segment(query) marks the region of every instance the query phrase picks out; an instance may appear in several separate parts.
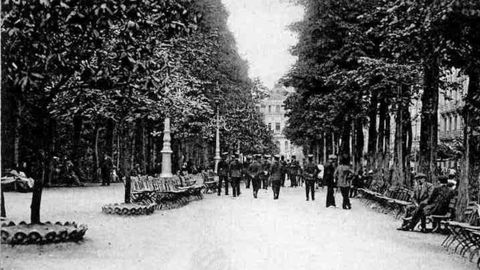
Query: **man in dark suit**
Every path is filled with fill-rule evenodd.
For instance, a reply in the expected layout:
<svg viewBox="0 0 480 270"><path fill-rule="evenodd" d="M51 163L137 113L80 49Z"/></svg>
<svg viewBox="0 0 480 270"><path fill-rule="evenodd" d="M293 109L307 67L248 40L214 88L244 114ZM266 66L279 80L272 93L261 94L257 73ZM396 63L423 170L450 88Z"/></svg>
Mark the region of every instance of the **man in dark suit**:
<svg viewBox="0 0 480 270"><path fill-rule="evenodd" d="M403 219L404 221L402 227L407 225L407 224L411 219L413 214L420 205L426 205L427 202L433 190L433 184L426 182L426 175L422 173L418 173L414 178L416 183L413 193L412 200L412 204L406 207L406 211L405 215Z"/></svg>
<svg viewBox="0 0 480 270"><path fill-rule="evenodd" d="M248 189L250 188L251 178L249 174L248 173L248 167L249 169L251 162L252 164L252 158L249 154L249 156L247 156L246 160L243 164L243 179L244 179L246 184L246 188Z"/></svg>
<svg viewBox="0 0 480 270"><path fill-rule="evenodd" d="M419 221L421 221L422 232L426 232L426 216L431 215L443 215L447 213L450 201L453 198L457 195L457 191L450 189L447 185L448 178L444 176L439 176L439 186L435 187L426 202L420 204L413 214L411 221L405 226L398 229L403 230L413 230Z"/></svg>
<svg viewBox="0 0 480 270"><path fill-rule="evenodd" d="M257 198L258 191L260 188L260 175L263 174L262 168L262 164L260 163L261 155L257 154L256 156L255 154L255 159L250 165L248 169L248 173L250 178L252 179L252 183L253 193L254 198Z"/></svg>
<svg viewBox="0 0 480 270"><path fill-rule="evenodd" d="M226 159L227 159L228 152L224 152L222 155L222 160L219 161L218 166L218 174L219 178L218 189L218 196L222 195L221 194L221 190L223 184L225 187L225 195L229 195L228 193L229 188L228 187L228 179L229 165Z"/></svg>
<svg viewBox="0 0 480 270"><path fill-rule="evenodd" d="M239 155L237 154L232 156L233 160L229 165L229 176L231 180L232 189L233 195L233 197L236 197L240 195L240 181L242 173L243 167L239 160Z"/></svg>
<svg viewBox="0 0 480 270"><path fill-rule="evenodd" d="M267 154L264 155L264 160L262 164L263 175L261 175L262 184L262 188L264 189L268 189L268 185L269 173L271 164L270 160L271 156Z"/></svg>
<svg viewBox="0 0 480 270"><path fill-rule="evenodd" d="M308 162L305 166L303 175L305 180L306 197L306 201L309 201L309 195L311 195L312 202L314 199L315 201L315 184L316 178L318 174L318 169L316 165L313 161L313 155L309 153L308 158Z"/></svg>
<svg viewBox="0 0 480 270"><path fill-rule="evenodd" d="M283 154L280 159L280 163L282 167L281 182L281 186L284 187L285 185L285 180L287 172L287 164L285 160Z"/></svg>
<svg viewBox="0 0 480 270"><path fill-rule="evenodd" d="M297 177L300 166L297 160L296 161L296 156L292 155L292 160L289 167L289 178L291 183L291 187L295 187L298 186L297 181Z"/></svg>
<svg viewBox="0 0 480 270"><path fill-rule="evenodd" d="M334 173L336 169L335 163L336 159L336 155L329 155L329 159L328 160L324 166L324 181L327 186L326 206L327 208L331 206L335 207L336 205L334 195L334 189L336 185L334 177Z"/></svg>
<svg viewBox="0 0 480 270"><path fill-rule="evenodd" d="M278 200L279 194L281 183L281 178L283 175L283 171L284 171L282 163L279 161L280 157L278 154L274 156L274 161L271 166L269 172L270 170L270 175L272 184L272 188L274 197L274 200Z"/></svg>

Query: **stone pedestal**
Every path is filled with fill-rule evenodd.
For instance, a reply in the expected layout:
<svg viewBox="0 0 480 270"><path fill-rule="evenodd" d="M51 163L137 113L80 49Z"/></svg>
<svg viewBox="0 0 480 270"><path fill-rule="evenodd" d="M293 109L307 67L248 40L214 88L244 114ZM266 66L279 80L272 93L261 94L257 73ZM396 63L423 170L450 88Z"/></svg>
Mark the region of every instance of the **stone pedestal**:
<svg viewBox="0 0 480 270"><path fill-rule="evenodd" d="M215 154L215 158L214 156L215 163L214 172L217 173L218 173L218 163L219 163L221 159L220 154L220 133L219 128L220 130L219 123L219 115L218 110L217 108L216 123L216 141Z"/></svg>
<svg viewBox="0 0 480 270"><path fill-rule="evenodd" d="M168 178L173 176L172 173L172 169L171 156L173 152L171 149L171 141L170 118L166 117L164 121L164 126L163 147L161 152L162 154L162 169L160 177L164 178Z"/></svg>

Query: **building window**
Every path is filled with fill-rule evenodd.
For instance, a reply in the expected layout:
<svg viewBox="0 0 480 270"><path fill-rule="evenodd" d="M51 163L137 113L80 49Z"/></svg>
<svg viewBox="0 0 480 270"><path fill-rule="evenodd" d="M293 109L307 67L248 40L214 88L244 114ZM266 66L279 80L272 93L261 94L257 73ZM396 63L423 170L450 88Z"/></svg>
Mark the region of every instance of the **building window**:
<svg viewBox="0 0 480 270"><path fill-rule="evenodd" d="M449 131L452 131L452 117L450 116L448 117L449 121Z"/></svg>
<svg viewBox="0 0 480 270"><path fill-rule="evenodd" d="M275 130L276 132L280 132L280 123L275 123Z"/></svg>
<svg viewBox="0 0 480 270"><path fill-rule="evenodd" d="M442 116L443 124L443 129L445 133L447 130L447 118L444 116Z"/></svg>
<svg viewBox="0 0 480 270"><path fill-rule="evenodd" d="M271 107L273 106L269 105L268 108L268 112L271 113L272 109Z"/></svg>
<svg viewBox="0 0 480 270"><path fill-rule="evenodd" d="M270 123L268 123L268 129L271 130L272 130L272 124Z"/></svg>
<svg viewBox="0 0 480 270"><path fill-rule="evenodd" d="M276 112L279 113L280 111L280 105L276 105Z"/></svg>
<svg viewBox="0 0 480 270"><path fill-rule="evenodd" d="M285 152L288 152L289 150L289 145L288 141L285 141Z"/></svg>

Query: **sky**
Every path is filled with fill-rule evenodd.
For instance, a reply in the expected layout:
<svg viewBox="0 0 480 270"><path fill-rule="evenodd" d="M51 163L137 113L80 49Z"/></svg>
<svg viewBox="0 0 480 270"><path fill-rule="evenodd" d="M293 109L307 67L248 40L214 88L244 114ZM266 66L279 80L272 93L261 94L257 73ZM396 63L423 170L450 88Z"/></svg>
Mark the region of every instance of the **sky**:
<svg viewBox="0 0 480 270"><path fill-rule="evenodd" d="M252 79L258 76L267 87L272 88L277 81L284 75L295 62L296 58L289 53L289 48L297 43L297 38L296 34L288 30L287 26L294 22L302 20L303 14L303 8L300 6L296 6L287 0L222 0L229 13L228 25L230 30L234 34L240 56L249 62L249 75Z"/></svg>

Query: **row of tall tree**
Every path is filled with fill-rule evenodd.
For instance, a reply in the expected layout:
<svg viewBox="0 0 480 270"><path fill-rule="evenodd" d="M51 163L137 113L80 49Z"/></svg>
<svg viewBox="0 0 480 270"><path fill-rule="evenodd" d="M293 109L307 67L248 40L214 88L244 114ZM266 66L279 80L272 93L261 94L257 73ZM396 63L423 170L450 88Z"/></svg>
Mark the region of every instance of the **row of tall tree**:
<svg viewBox="0 0 480 270"><path fill-rule="evenodd" d="M206 167L213 158L216 109L222 117L221 143L222 151L261 152L275 149L272 135L255 109L255 102L265 95L262 85L248 78L248 64L239 57L233 37L227 28L227 13L220 0L20 0L16 1L4 0L2 4L2 81L2 168L17 168L26 163L29 176L51 182L55 156L71 160L78 175L83 180L97 180L103 156L111 156L120 173L128 177L133 164L139 164L144 173L153 173L160 168L162 141L163 121L168 115L172 120L174 158L174 169L189 159L198 166Z"/></svg>
<svg viewBox="0 0 480 270"><path fill-rule="evenodd" d="M416 98L421 100L421 129L419 158L419 171L427 174L431 181L435 181L437 177L436 168L438 144L438 96L456 85L446 79L449 69L456 68L469 78L469 85L462 114L465 121L464 163L460 184L462 206L468 200L478 200L478 191L467 193L469 184L478 181L480 149L474 143L475 134L479 132L480 108L480 1L421 0L417 1L401 0L388 1L378 0L328 0L324 1L300 0L296 2L305 6L306 13L303 20L290 27L299 34L299 43L291 50L299 59L283 80L286 85L295 87L296 93L286 100L286 108L290 110L286 135L293 141L319 153L332 153L337 148L339 154L352 154L356 166L366 159L368 168L377 170L377 176L394 185L410 185L410 161L416 158L412 152L412 116L409 109ZM363 154L365 140L367 144L367 155ZM391 142L390 137L393 132L395 140Z"/></svg>

